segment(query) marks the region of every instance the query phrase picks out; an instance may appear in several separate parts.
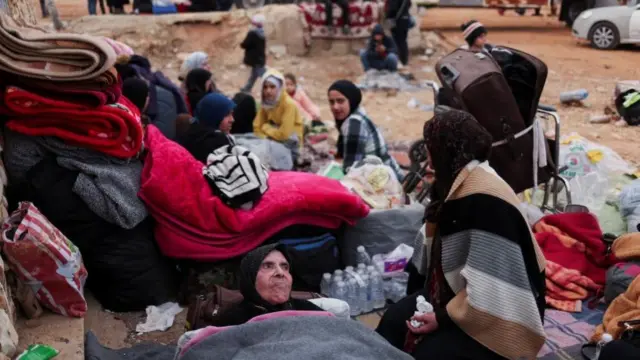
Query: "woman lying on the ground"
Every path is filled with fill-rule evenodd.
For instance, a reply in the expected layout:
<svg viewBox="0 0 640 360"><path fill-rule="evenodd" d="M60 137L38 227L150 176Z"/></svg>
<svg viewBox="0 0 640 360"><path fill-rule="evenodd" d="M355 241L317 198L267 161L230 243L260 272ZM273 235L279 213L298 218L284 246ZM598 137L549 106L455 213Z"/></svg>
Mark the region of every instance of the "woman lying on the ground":
<svg viewBox="0 0 640 360"><path fill-rule="evenodd" d="M252 95L244 92L239 92L232 98L236 106L233 113L234 121L231 132L233 134L240 134L253 133L253 122L257 113L257 107L256 102Z"/></svg>
<svg viewBox="0 0 640 360"><path fill-rule="evenodd" d="M214 93L207 95L199 101L194 117L189 121L190 125L186 126L183 119L179 125L178 129L179 133L178 142L198 160L205 163L209 154L222 146L236 144L230 133L233 122L233 112L235 105L232 101L221 94Z"/></svg>
<svg viewBox="0 0 640 360"><path fill-rule="evenodd" d="M362 95L360 89L354 84L347 80L338 80L331 85L328 90L329 104L336 123L336 127L339 131L337 147L338 157L343 158L343 167L345 174L354 163L363 159L368 155L373 155L378 157L395 172L399 180L402 181L403 176L400 168L395 160L388 152L387 146L381 133L369 118L365 115L360 106Z"/></svg>
<svg viewBox="0 0 640 360"><path fill-rule="evenodd" d="M242 302L222 312L216 322L220 326L228 326L242 324L257 316L269 313L288 310L309 311L325 311L308 301L291 298L292 278L289 260L284 250L277 243L260 247L250 252L242 259L240 267L240 290L244 298Z"/></svg>
<svg viewBox="0 0 640 360"><path fill-rule="evenodd" d="M320 110L312 101L308 96L304 90L297 84L297 80L295 76L291 73L287 73L285 76L285 80L286 90L289 95L294 101L298 107L302 114L305 119L309 121L320 121Z"/></svg>
<svg viewBox="0 0 640 360"><path fill-rule="evenodd" d="M289 147L294 152L302 147L303 141L303 118L296 104L284 90L285 86L285 80L282 74L274 70L269 70L262 76L261 93L262 101L257 115L253 125L254 132L258 137L266 138L283 143Z"/></svg>
<svg viewBox="0 0 640 360"><path fill-rule="evenodd" d="M542 322L545 304L544 258L519 207L519 200L508 184L502 180L488 164L492 141L491 135L468 113L453 109L436 115L424 126L424 138L436 179L433 187L432 204L427 208L423 261L419 268L428 275L425 289L407 297L389 308L383 317L376 331L395 346L410 353L417 359L442 360L471 359L534 359L546 340ZM414 315L417 295L423 295L434 306L434 312L423 315ZM409 323L413 319L422 322L420 326L414 327Z"/></svg>
<svg viewBox="0 0 640 360"><path fill-rule="evenodd" d="M212 73L205 69L194 69L188 73L184 82L185 86L186 95L185 99L189 110L192 115L194 113L199 101L208 94L218 92L215 84L212 78Z"/></svg>

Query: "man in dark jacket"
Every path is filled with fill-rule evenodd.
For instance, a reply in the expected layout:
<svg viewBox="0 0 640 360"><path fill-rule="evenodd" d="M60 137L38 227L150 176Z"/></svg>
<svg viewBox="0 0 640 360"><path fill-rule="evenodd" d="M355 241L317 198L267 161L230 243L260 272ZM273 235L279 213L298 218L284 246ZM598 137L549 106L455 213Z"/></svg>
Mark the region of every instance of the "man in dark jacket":
<svg viewBox="0 0 640 360"><path fill-rule="evenodd" d="M366 48L361 50L360 55L364 70L367 71L370 69L394 71L397 71L398 61L397 49L393 40L389 37L385 35L382 25L376 24L372 31L371 37Z"/></svg>
<svg viewBox="0 0 640 360"><path fill-rule="evenodd" d="M240 91L250 93L257 79L261 77L265 71L266 57L266 38L264 33L263 26L265 19L263 15L259 14L253 16L251 21L252 25L252 29L248 33L246 37L240 46L245 50L245 52L243 63L251 68L251 72L248 80L245 86Z"/></svg>
<svg viewBox="0 0 640 360"><path fill-rule="evenodd" d="M403 65L408 65L409 51L407 39L409 30L415 25L409 13L411 6L411 0L387 0L385 7L385 17L390 26L392 36L398 50L398 56Z"/></svg>

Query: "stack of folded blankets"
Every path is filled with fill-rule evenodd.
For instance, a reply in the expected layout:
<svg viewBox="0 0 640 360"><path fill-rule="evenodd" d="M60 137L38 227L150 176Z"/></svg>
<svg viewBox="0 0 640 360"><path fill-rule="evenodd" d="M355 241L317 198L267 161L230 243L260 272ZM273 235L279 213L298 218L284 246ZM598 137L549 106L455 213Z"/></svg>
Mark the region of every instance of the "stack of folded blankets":
<svg viewBox="0 0 640 360"><path fill-rule="evenodd" d="M0 15L0 113L5 119L3 155L9 185L6 193L11 208L21 201L31 201L48 220L79 248L89 274L88 287L105 308L116 311L130 311L164 303L175 296L174 269L158 251L153 234L154 225L143 202L137 197L143 165L139 157L143 148L143 128L139 109L123 96L121 80L115 68L116 52L112 44L101 37L74 34L50 33L34 27L20 28L7 15Z"/></svg>

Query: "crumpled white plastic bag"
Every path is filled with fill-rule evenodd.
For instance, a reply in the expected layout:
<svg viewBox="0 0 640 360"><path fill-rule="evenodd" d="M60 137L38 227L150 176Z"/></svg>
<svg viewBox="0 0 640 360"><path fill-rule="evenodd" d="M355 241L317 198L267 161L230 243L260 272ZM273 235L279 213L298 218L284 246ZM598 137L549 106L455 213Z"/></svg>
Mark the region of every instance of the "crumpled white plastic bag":
<svg viewBox="0 0 640 360"><path fill-rule="evenodd" d="M175 316L184 310L176 303L172 302L168 302L159 306L148 306L146 309L147 318L145 322L137 324L136 329L136 333L141 334L156 331L164 331L170 328L173 324Z"/></svg>
<svg viewBox="0 0 640 360"><path fill-rule="evenodd" d="M350 307L348 303L342 300L333 298L317 298L307 300L314 304L323 310L331 313L339 318L350 319Z"/></svg>

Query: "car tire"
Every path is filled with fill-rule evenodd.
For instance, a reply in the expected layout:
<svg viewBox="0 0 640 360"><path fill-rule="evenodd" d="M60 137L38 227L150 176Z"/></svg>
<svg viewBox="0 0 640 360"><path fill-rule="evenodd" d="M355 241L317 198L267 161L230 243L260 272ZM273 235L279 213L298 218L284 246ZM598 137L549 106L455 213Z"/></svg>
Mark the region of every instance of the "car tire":
<svg viewBox="0 0 640 360"><path fill-rule="evenodd" d="M609 22L599 22L592 26L589 32L589 39L591 46L597 49L604 50L610 50L614 49L619 45L620 39L619 32L615 25Z"/></svg>
<svg viewBox="0 0 640 360"><path fill-rule="evenodd" d="M569 5L566 15L566 23L568 27L572 26L574 22L583 11L587 10L587 4L585 0L573 0Z"/></svg>

